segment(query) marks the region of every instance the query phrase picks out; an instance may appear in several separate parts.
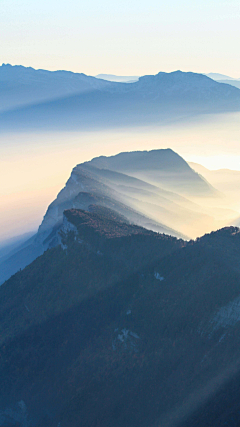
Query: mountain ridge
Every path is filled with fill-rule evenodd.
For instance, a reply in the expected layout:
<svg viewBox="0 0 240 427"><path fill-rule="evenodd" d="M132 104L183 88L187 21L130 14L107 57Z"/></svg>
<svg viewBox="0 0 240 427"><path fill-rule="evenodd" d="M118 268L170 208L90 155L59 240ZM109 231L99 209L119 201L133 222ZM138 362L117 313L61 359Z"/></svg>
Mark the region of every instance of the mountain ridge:
<svg viewBox="0 0 240 427"><path fill-rule="evenodd" d="M137 427L147 427L157 425L176 427L191 421L192 411L197 410L202 404L197 392L201 387L206 387L221 371L223 367L230 367L233 359L239 357L239 346L234 342L239 330L239 321L215 328L219 321L218 312L239 298L240 254L240 230L235 227L227 227L187 243L172 237L161 235L126 223L113 212L96 207L97 211L91 213L76 209L65 211L66 222L62 225L61 244L47 251L30 265L10 279L0 289L0 297L3 302L0 309L2 331L0 369L2 381L2 394L0 398L1 419L14 423L18 419L22 427L26 419L21 418L21 408L16 409L18 402L24 402L26 418L40 427L53 427L59 423L64 427L72 427L94 425L99 427L115 425ZM209 413L219 427L223 427L226 417L222 419L220 411L213 408ZM197 398L192 409L183 411L186 400L191 398L191 393L196 393ZM218 394L219 387L208 395L209 401ZM171 418L177 405L180 411L177 419ZM231 310L225 314L231 319ZM204 422L196 425L204 427Z"/></svg>
<svg viewBox="0 0 240 427"><path fill-rule="evenodd" d="M141 76L137 82L131 83L122 83L110 82L92 77L78 74L85 82L79 94L70 93L73 89L66 93L66 84L53 95L53 99L49 98L53 89L44 90L49 99L39 102L31 102L31 105L24 105L22 101L16 100L19 106L12 104L12 109L0 113L0 128L7 130L10 125L18 129L36 129L45 128L54 129L59 126L63 129L87 129L90 125L96 127L134 126L149 123L159 123L174 120L191 115L232 111L240 111L240 90L233 86L217 82L204 75L193 73L176 72L166 73L161 72L154 76ZM19 89L11 89L13 99ZM38 96L43 97L43 89L40 87ZM25 94L20 91L19 99ZM10 97L6 94L5 104ZM65 93L59 96L64 88Z"/></svg>
<svg viewBox="0 0 240 427"><path fill-rule="evenodd" d="M1 269L0 279L1 283L11 275L31 262L47 249L59 244L58 231L62 223L64 210L74 208L88 210L91 205L100 205L104 208L109 208L124 216L127 220L136 225L159 232L187 239L201 235L201 230L205 230L208 223L207 231L213 226L221 225L227 222L216 220L197 203L189 200L188 196L194 193L194 196L215 198L219 196L216 190L195 173L181 157L169 149L149 151L124 153L110 157L100 157L76 166L73 170L65 186L59 193L54 201L49 205L36 235L22 245L18 247L2 260L0 264ZM110 169L101 168L105 165ZM188 223L184 220L188 216ZM176 230L172 228L173 223ZM153 184L153 174L155 180Z"/></svg>

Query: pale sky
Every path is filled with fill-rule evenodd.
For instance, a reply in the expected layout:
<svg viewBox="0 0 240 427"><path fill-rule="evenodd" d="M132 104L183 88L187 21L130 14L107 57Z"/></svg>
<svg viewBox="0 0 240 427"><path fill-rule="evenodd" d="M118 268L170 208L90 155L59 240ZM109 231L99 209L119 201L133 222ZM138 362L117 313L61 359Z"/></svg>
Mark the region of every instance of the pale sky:
<svg viewBox="0 0 240 427"><path fill-rule="evenodd" d="M117 2L110 0L67 1L59 0L0 0L0 62L53 70L62 69L94 75L105 73L130 76L152 74L162 71L170 72L178 69L203 73L214 72L240 78L240 58L239 51L240 29L240 0L234 0L159 0L124 0ZM210 168L229 167L240 170L239 139L239 116L232 114L221 119L213 117L208 121L193 123L186 128L179 124L178 128L139 131L130 135L123 133L96 135L49 135L1 135L0 140L0 240L37 228L47 207L62 187L76 164L101 154L110 155L125 150L163 148L171 147L187 160L198 162Z"/></svg>
<svg viewBox="0 0 240 427"><path fill-rule="evenodd" d="M51 70L64 69L94 75L101 73L111 73L121 75L134 75L155 74L160 71L172 71L178 69L203 73L217 72L240 78L240 58L239 51L240 29L240 0L168 0L130 0L115 1L111 0L89 0L84 2L75 0L42 0L38 2L31 0L0 0L0 63L18 64Z"/></svg>

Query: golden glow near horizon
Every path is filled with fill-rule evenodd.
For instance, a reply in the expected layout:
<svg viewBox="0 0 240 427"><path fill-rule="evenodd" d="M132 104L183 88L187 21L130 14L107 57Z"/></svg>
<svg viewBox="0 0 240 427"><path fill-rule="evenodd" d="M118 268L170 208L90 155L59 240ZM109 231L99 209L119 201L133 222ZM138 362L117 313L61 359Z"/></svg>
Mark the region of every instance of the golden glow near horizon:
<svg viewBox="0 0 240 427"><path fill-rule="evenodd" d="M37 3L30 0L1 0L0 28L1 42L0 63L8 63L50 70L69 70L95 76L101 73L123 75L143 75L178 70L202 73L216 72L240 79L240 56L236 54L239 48L240 28L239 23L240 5L238 0L212 0L208 2L197 0L144 1L136 0L119 2L90 0L84 3L76 0L69 0L67 7L64 0L43 0ZM37 227L48 205L62 187L76 164L100 155L111 155L123 151L171 147L187 160L201 163L211 169L223 168L240 169L239 142L239 115L235 114L200 117L189 124L179 123L171 126L102 132L76 133L18 134L0 135L0 240Z"/></svg>
<svg viewBox="0 0 240 427"><path fill-rule="evenodd" d="M33 134L10 134L0 135L0 180L1 184L0 201L0 240L37 228L40 223L49 203L54 199L69 177L74 166L99 155L113 155L123 151L146 150L161 148L171 148L188 161L193 161L212 169L226 168L240 170L240 158L239 151L240 131L239 126L240 114L232 114L203 116L189 123L181 122L171 126L155 127L96 132L80 132Z"/></svg>

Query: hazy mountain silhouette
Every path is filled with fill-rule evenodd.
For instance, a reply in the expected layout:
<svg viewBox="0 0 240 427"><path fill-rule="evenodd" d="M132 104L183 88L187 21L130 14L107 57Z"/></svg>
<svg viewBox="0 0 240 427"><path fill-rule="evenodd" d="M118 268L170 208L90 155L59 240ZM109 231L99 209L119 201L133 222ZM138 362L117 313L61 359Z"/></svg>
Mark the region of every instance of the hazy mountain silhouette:
<svg viewBox="0 0 240 427"><path fill-rule="evenodd" d="M212 79L220 83L228 84L232 86L237 87L239 90L240 88L240 79L235 79L231 77L216 73L210 73L205 75Z"/></svg>
<svg viewBox="0 0 240 427"><path fill-rule="evenodd" d="M240 80L228 80L230 81L226 80L222 80L221 83L223 83L228 84L237 88L240 89Z"/></svg>
<svg viewBox="0 0 240 427"><path fill-rule="evenodd" d="M240 171L227 169L210 170L196 163L189 162L190 167L202 176L220 192L225 194L225 202L229 209L230 208L237 209L238 212L240 202L239 204L240 181ZM239 225L239 222L235 222L231 225Z"/></svg>
<svg viewBox="0 0 240 427"><path fill-rule="evenodd" d="M124 173L146 181L152 183L161 185L163 188L167 188L176 192L189 193L194 193L200 195L214 194L216 190L191 168L186 161L171 149L159 149L161 150L142 151L121 153L117 155L108 157L102 156L93 159L87 163L101 169L107 169Z"/></svg>
<svg viewBox="0 0 240 427"><path fill-rule="evenodd" d="M140 76L118 76L110 74L98 74L98 75L94 77L99 78L104 80L117 82L130 83L138 81L139 77Z"/></svg>
<svg viewBox="0 0 240 427"><path fill-rule="evenodd" d="M16 236L0 242L0 259L13 250L22 243L31 238L36 232L37 231L31 231L33 232L28 232L23 234L23 235Z"/></svg>
<svg viewBox="0 0 240 427"><path fill-rule="evenodd" d="M225 228L189 243L130 224L114 210L92 205L92 212L75 209L64 211L64 220L59 233L59 245L47 251L24 270L16 274L0 288L1 349L0 368L1 382L0 409L2 424L25 426L27 422L40 427L52 427L58 425L69 427L88 426L146 427L160 425L164 427L216 425L222 427L226 425L237 426L240 419L237 402L239 398L239 365L240 299L239 295L240 267L240 229L233 227ZM234 399L222 400L225 385L234 378ZM202 406L207 409L211 422L201 410Z"/></svg>
<svg viewBox="0 0 240 427"><path fill-rule="evenodd" d="M214 80L218 81L229 80L227 81L232 80L238 80L233 78L229 76L228 76L218 73L207 73L209 74L205 74L205 75Z"/></svg>
<svg viewBox="0 0 240 427"><path fill-rule="evenodd" d="M102 89L108 86L109 83L81 73L75 73L67 71L58 71L36 70L30 67L17 66L13 66L9 64L1 64L0 69L0 111L12 109L29 104L34 104L41 102L87 91L91 91L95 89Z"/></svg>
<svg viewBox="0 0 240 427"><path fill-rule="evenodd" d="M89 210L91 205L99 205L103 207L112 209L122 215L131 223L162 233L185 238L198 236L204 232L226 224L226 220L216 220L212 213L201 206L201 199L205 197L212 199L219 198L219 193L205 180L190 168L188 164L178 155L170 149L124 153L110 157L100 157L76 166L65 186L48 208L37 234L29 240L12 251L0 260L0 284L21 268L26 266L47 249L59 243L58 231L62 224L64 210L73 208ZM192 195L200 200L200 204L191 201L188 197Z"/></svg>
<svg viewBox="0 0 240 427"><path fill-rule="evenodd" d="M155 123L166 123L173 120L198 114L223 112L240 110L240 91L235 87L217 82L201 74L177 72L170 73L160 73L154 76L144 76L134 83L123 83L109 82L90 77L80 75L84 82L81 93L67 96L60 95L55 99L0 113L0 126L3 131L20 129L24 130L51 129L74 129L103 128L115 126L131 126ZM14 96L16 92L14 88L13 92ZM55 75L50 73L51 77Z"/></svg>

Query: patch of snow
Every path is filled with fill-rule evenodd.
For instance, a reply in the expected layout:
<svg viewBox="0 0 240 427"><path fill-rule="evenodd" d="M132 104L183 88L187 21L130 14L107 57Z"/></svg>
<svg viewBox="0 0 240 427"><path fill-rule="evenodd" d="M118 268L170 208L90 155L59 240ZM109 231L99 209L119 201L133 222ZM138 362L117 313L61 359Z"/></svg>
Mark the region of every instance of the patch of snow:
<svg viewBox="0 0 240 427"><path fill-rule="evenodd" d="M200 325L198 331L201 336L207 335L210 340L214 333L218 331L219 329L224 328L224 329L235 326L240 320L240 296L239 296L225 306L221 307L212 317L207 326ZM227 331L220 336L219 343L223 341L223 340L227 334Z"/></svg>
<svg viewBox="0 0 240 427"><path fill-rule="evenodd" d="M5 409L5 411L0 411L0 419L1 425L19 425L22 427L30 427L30 423L28 420L28 415L27 408L25 403L22 399L13 407Z"/></svg>
<svg viewBox="0 0 240 427"><path fill-rule="evenodd" d="M163 278L157 271L156 273L155 271L154 276L157 280L162 281L164 280L164 276Z"/></svg>
<svg viewBox="0 0 240 427"><path fill-rule="evenodd" d="M119 333L117 339L122 342L125 342L128 337L129 331L130 330L124 329L123 329L120 334Z"/></svg>
<svg viewBox="0 0 240 427"><path fill-rule="evenodd" d="M220 337L219 342L219 343L222 342L226 335L226 333L225 333Z"/></svg>
<svg viewBox="0 0 240 427"><path fill-rule="evenodd" d="M233 301L223 307L216 313L211 322L213 325L213 330L215 331L222 327L227 328L225 327L233 326L238 322L240 321L240 296Z"/></svg>
<svg viewBox="0 0 240 427"><path fill-rule="evenodd" d="M116 337L112 342L112 348L114 351L118 349L117 348L121 349L121 348L125 350L137 352L138 351L137 346L137 342L140 338L137 334L125 328L123 329L119 332L118 327L116 330L115 328L115 333L118 332Z"/></svg>
<svg viewBox="0 0 240 427"><path fill-rule="evenodd" d="M26 414L27 412L27 410L25 402L22 400L18 402L18 405L23 414Z"/></svg>
<svg viewBox="0 0 240 427"><path fill-rule="evenodd" d="M65 245L61 242L63 241L60 242L61 247L64 251L67 250L67 245Z"/></svg>
<svg viewBox="0 0 240 427"><path fill-rule="evenodd" d="M130 331L130 335L135 338L138 339L140 339L140 337L135 333Z"/></svg>
<svg viewBox="0 0 240 427"><path fill-rule="evenodd" d="M204 355L203 359L201 360L200 365L201 365L206 361L207 357L207 355Z"/></svg>

